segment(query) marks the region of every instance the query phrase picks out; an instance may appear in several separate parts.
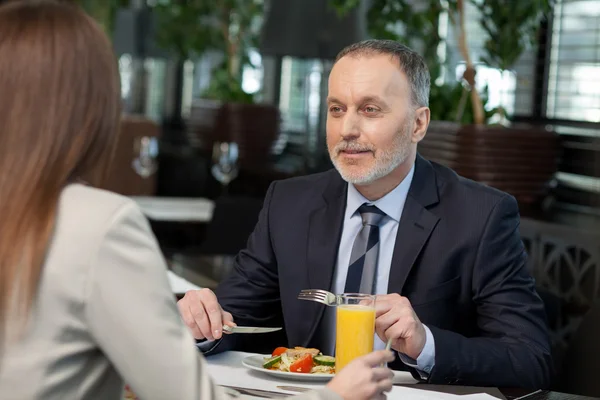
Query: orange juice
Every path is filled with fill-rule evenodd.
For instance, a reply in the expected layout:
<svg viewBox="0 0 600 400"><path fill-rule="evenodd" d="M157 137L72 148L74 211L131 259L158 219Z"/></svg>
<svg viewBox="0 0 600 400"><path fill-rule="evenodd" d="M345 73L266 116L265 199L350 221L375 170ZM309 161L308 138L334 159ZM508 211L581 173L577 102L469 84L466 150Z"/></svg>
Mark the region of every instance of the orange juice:
<svg viewBox="0 0 600 400"><path fill-rule="evenodd" d="M337 306L336 331L336 372L340 371L342 368L356 358L369 353L373 351L375 323L375 307L355 304L346 304Z"/></svg>

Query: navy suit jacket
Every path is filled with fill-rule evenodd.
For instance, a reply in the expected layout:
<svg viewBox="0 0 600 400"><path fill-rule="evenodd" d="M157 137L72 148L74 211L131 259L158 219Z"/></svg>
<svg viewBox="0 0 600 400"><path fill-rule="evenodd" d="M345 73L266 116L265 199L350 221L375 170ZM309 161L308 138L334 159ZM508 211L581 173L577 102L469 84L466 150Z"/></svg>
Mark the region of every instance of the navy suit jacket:
<svg viewBox="0 0 600 400"><path fill-rule="evenodd" d="M414 175L398 229L387 292L400 294L408 298L420 320L429 327L435 340L435 366L428 378L429 383L509 387L546 388L551 380L552 363L543 304L535 290L533 280L526 268L526 254L519 232L519 216L517 202L510 195L463 178L451 170L417 156ZM318 303L296 300L301 289L331 289L345 208L347 184L335 169L322 173L275 182L270 186L256 227L245 249L238 254L232 274L221 283L216 291L221 307L232 313L238 325L263 326L283 326L285 330L277 334L253 335L227 335L216 350L234 349L270 353L277 345L321 347L324 307ZM409 369L398 359L389 366L396 369Z"/></svg>

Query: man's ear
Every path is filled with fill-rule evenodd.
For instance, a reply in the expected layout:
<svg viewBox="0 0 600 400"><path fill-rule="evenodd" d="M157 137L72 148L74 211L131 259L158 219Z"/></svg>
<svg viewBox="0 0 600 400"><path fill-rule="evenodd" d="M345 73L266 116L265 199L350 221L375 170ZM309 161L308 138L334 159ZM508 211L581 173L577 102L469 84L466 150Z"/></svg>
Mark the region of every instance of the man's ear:
<svg viewBox="0 0 600 400"><path fill-rule="evenodd" d="M430 120L430 109L427 107L420 107L415 110L414 115L414 128L412 134L412 143L417 143L421 141L425 136Z"/></svg>

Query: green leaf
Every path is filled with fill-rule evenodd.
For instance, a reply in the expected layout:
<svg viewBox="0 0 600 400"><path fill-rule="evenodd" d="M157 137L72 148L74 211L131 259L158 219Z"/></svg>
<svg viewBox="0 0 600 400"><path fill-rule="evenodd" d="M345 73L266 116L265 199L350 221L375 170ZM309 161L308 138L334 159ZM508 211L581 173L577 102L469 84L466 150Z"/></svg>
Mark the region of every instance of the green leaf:
<svg viewBox="0 0 600 400"><path fill-rule="evenodd" d="M241 90L241 76L244 66L252 64L248 54L249 49L258 45L260 30L260 22L263 10L263 0L163 0L152 8L157 18L157 41L160 46L175 53L182 60L197 58L208 50L222 51L225 56L225 62L213 69L209 87L204 95L211 98L226 101L252 102L254 97ZM239 69L236 66L235 60L240 60Z"/></svg>
<svg viewBox="0 0 600 400"><path fill-rule="evenodd" d="M470 0L473 5L478 9L481 14L480 24L489 36L484 45L486 54L482 59L487 65L503 70L512 68L517 61L525 51L535 45L541 21L548 17L554 4L554 0L529 0L525 1L503 0L486 1Z"/></svg>

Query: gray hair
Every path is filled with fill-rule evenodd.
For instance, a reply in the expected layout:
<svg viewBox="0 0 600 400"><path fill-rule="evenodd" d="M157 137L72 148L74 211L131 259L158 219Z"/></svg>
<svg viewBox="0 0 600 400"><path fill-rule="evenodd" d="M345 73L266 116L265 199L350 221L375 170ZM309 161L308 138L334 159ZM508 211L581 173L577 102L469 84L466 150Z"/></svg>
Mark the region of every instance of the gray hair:
<svg viewBox="0 0 600 400"><path fill-rule="evenodd" d="M396 41L390 40L385 40L369 39L348 46L341 50L334 61L336 62L346 55L355 56L383 55L388 54L398 61L400 69L405 73L411 86L412 98L413 104L419 107L427 107L429 104L430 80L430 74L427 66L422 56L410 48Z"/></svg>

